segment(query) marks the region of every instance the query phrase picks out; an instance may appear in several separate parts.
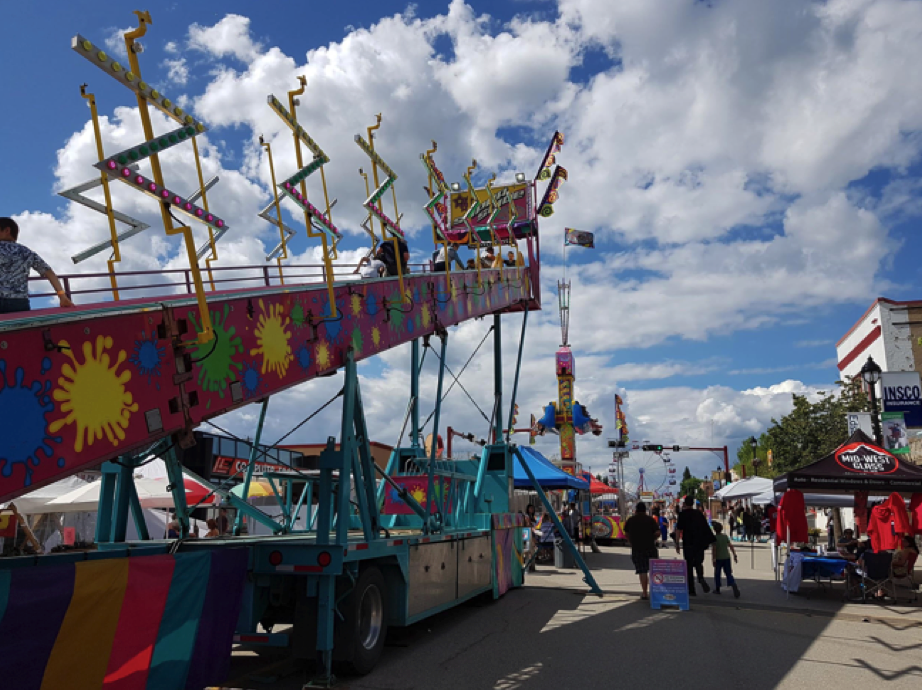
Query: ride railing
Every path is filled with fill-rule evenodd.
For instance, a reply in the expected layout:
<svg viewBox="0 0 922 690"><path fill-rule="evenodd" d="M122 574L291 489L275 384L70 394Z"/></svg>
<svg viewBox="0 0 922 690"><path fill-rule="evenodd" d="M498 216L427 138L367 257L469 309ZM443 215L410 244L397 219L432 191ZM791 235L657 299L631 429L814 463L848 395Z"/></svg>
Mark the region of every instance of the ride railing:
<svg viewBox="0 0 922 690"><path fill-rule="evenodd" d="M325 264L297 264L279 266L261 265L211 267L209 277L204 281L207 291L221 291L262 287L280 287L327 282L327 270ZM117 273L119 293L124 293L128 299L154 296L196 294L192 270L187 268L124 272ZM75 301L87 302L113 301L113 291L108 272L57 275L67 296ZM362 280L361 274L354 264L333 264L333 279L339 281ZM39 284L44 291L30 292L30 298L36 299L51 298L57 296L43 277L29 277L30 284ZM413 273L429 272L430 264L411 264L408 269Z"/></svg>

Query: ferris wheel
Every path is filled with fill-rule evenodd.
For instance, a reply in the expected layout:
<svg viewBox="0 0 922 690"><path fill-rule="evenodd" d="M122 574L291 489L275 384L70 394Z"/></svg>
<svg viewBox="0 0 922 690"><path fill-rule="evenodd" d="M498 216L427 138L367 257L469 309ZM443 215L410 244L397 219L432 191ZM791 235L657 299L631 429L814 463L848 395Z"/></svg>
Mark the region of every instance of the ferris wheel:
<svg viewBox="0 0 922 690"><path fill-rule="evenodd" d="M676 487L669 484L670 480L674 478L675 474L670 474L668 470L673 467L668 451L660 453L647 452L639 453L635 451L630 453L630 459L626 461L624 471L625 477L630 477L638 495L642 492L654 492L660 494L672 490L674 494Z"/></svg>

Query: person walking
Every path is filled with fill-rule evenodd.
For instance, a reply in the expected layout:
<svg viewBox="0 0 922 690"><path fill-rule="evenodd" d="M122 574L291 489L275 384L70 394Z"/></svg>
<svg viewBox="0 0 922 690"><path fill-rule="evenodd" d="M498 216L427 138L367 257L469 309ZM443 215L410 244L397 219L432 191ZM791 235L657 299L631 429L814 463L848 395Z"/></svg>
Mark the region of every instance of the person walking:
<svg viewBox="0 0 922 690"><path fill-rule="evenodd" d="M737 562L737 554L728 536L723 533L723 525L716 521L713 526L715 534L715 540L712 546L712 563L714 567L715 586L714 593L720 595L721 583L721 572L725 573L728 585L732 588L735 598L740 598L740 591L733 576L730 558L732 553L733 562Z"/></svg>
<svg viewBox="0 0 922 690"><path fill-rule="evenodd" d="M660 529L658 522L655 518L648 516L646 506L643 502L638 502L635 507L634 515L627 520L623 529L631 548L631 556L635 569L635 573L638 574L642 590L641 599L645 600L649 599L648 591L649 585L649 561L658 557L658 551L656 547L656 540L659 535Z"/></svg>
<svg viewBox="0 0 922 690"><path fill-rule="evenodd" d="M690 596L696 596L695 576L706 594L711 590L704 577L703 562L705 551L714 541L714 535L705 517L700 511L695 509L694 497L689 495L684 499L684 507L677 520L677 535L682 544L682 554L686 563L687 583ZM675 550L679 553L678 543Z"/></svg>
<svg viewBox="0 0 922 690"><path fill-rule="evenodd" d="M661 510L659 506L654 506L651 510L651 517L656 520L660 530L660 538L662 543L666 544L668 540L668 522L665 517L661 514Z"/></svg>
<svg viewBox="0 0 922 690"><path fill-rule="evenodd" d="M18 224L10 217L0 217L0 314L29 311L31 309L28 293L28 279L30 270L34 270L41 276L47 279L54 289L61 307L74 307L73 303L66 294L57 276L48 264L44 262L40 256L25 246L18 243L19 231Z"/></svg>

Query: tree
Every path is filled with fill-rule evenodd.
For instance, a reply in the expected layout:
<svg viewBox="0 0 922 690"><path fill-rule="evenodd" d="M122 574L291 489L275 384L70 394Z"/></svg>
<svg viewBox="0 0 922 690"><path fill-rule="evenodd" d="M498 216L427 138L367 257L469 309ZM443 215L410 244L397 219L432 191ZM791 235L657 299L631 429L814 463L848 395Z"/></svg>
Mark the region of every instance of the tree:
<svg viewBox="0 0 922 690"><path fill-rule="evenodd" d="M753 456L753 452L748 439L745 439L737 451L737 457L739 461L732 468L738 475L742 476L741 467L745 467L745 473L748 478L756 474L752 464ZM771 476L772 468L769 468L767 460L768 456L768 452L771 447L769 437L767 433L763 433L759 436L755 456L760 460L759 473L762 476Z"/></svg>
<svg viewBox="0 0 922 690"><path fill-rule="evenodd" d="M793 410L779 420L772 419L772 426L760 436L756 454L762 462L759 474L772 477L811 463L831 452L847 439L847 428L846 413L868 411L869 406L859 378L853 377L846 381L837 381L838 390L828 394L821 391L818 401L812 402L805 396L793 394ZM737 451L738 464L733 467L747 466L747 477L752 475L752 450L745 441ZM770 448L773 454L773 464L769 467L767 463L767 453Z"/></svg>

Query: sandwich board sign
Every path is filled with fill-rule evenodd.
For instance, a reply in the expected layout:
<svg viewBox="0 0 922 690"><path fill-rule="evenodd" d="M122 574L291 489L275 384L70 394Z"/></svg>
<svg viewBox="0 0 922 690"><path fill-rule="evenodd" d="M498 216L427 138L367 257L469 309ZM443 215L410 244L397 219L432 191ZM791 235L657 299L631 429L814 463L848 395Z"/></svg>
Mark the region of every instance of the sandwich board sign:
<svg viewBox="0 0 922 690"><path fill-rule="evenodd" d="M652 609L659 609L663 606L674 606L685 611L689 610L689 600L685 560L669 559L651 559L649 575L650 581L650 603Z"/></svg>

